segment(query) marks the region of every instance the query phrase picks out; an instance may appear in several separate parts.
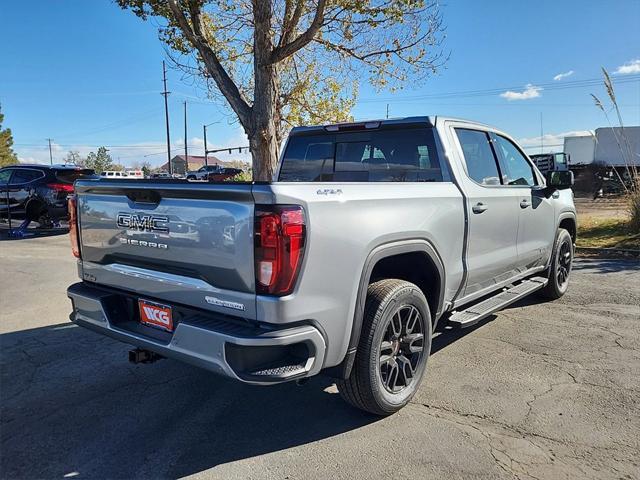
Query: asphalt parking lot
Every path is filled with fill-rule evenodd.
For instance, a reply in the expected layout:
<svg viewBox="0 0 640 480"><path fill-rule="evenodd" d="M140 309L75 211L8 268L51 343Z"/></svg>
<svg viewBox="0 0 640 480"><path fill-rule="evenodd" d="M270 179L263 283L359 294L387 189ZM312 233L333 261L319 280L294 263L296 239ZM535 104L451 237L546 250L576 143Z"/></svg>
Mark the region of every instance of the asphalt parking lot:
<svg viewBox="0 0 640 480"><path fill-rule="evenodd" d="M1 363L0 408L0 478L169 478L191 476L202 478L357 478L640 478L640 261L583 259L576 262L569 293L557 303L540 303L533 298L506 310L471 330L443 333L436 337L425 381L411 405L392 417L381 419L366 415L343 404L330 380L319 376L301 387L289 384L265 388L244 386L171 360L135 366L126 362L129 347L72 325L68 320L70 305L64 290L77 279L66 235L0 242L0 341Z"/></svg>

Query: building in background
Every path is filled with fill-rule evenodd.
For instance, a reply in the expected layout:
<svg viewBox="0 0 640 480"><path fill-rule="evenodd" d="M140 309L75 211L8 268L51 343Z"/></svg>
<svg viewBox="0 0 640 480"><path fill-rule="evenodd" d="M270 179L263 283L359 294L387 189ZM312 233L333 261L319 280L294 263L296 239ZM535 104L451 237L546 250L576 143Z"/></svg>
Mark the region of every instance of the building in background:
<svg viewBox="0 0 640 480"><path fill-rule="evenodd" d="M185 175L187 171L193 171L197 170L205 164L205 156L190 155L186 158L185 155L176 155L171 159L172 173L181 175ZM218 165L226 167L228 162L222 161L215 156L209 155L207 161L208 165ZM161 170L169 172L168 163L164 163L160 168Z"/></svg>
<svg viewBox="0 0 640 480"><path fill-rule="evenodd" d="M172 171L175 174L182 175L186 175L187 171L196 171L205 164L205 156L189 155L188 158L188 166L185 160L185 155L176 155L171 159ZM241 160L236 159L222 160L212 155L208 155L207 160L207 165L218 165L225 168L237 168L247 172L250 168L250 164ZM159 167L159 170L168 172L168 163L165 163Z"/></svg>

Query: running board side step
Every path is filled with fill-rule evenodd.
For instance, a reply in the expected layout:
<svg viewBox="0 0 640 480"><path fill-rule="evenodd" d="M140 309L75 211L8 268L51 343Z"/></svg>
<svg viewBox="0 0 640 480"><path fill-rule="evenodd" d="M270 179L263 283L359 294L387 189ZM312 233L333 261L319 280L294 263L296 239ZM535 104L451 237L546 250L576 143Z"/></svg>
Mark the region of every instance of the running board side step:
<svg viewBox="0 0 640 480"><path fill-rule="evenodd" d="M523 281L481 302L468 307L464 310L452 312L448 320L449 324L454 327L461 328L470 327L491 314L502 309L533 292L546 286L548 279L543 277L534 277Z"/></svg>

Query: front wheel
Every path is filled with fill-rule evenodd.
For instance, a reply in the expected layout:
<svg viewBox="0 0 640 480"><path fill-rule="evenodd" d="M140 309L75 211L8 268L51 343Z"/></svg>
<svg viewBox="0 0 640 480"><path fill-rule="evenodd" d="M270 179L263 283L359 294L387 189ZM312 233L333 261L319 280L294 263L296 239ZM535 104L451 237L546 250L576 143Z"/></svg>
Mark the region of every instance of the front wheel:
<svg viewBox="0 0 640 480"><path fill-rule="evenodd" d="M561 228L557 231L551 262L548 272L548 284L539 292L543 297L554 300L563 296L566 292L568 288L570 274L572 269L572 264L574 252L573 249L573 241L568 231Z"/></svg>
<svg viewBox="0 0 640 480"><path fill-rule="evenodd" d="M337 382L338 389L342 397L349 403L358 408L377 415L389 415L404 407L411 399L417 390L423 377L430 352L432 335L430 310L424 295L416 285L405 281L394 279L386 279L371 284L368 288L362 330L354 365L349 378Z"/></svg>

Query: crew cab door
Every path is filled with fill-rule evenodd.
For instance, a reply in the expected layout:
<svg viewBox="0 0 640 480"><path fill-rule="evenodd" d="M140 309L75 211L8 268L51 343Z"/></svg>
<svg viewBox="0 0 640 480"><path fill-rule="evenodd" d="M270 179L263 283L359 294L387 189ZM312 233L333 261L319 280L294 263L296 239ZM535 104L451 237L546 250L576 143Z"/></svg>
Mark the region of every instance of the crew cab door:
<svg viewBox="0 0 640 480"><path fill-rule="evenodd" d="M456 175L466 197L468 221L468 232L466 257L467 279L463 297L491 290L493 286L518 274L517 238L518 234L519 210L517 192L512 189L503 187L497 160L488 132L477 129L455 126L451 130L453 145L458 145L459 163L464 169Z"/></svg>
<svg viewBox="0 0 640 480"><path fill-rule="evenodd" d="M2 169L0 172L0 216L4 217L8 215L8 211L10 203L9 200L9 189L8 184L12 173L12 169Z"/></svg>
<svg viewBox="0 0 640 480"><path fill-rule="evenodd" d="M0 181L1 194L3 198L0 204L5 215L8 209L12 215L21 215L25 214L25 209L27 201L31 195L33 190L31 183L34 180L42 177L43 173L37 169L18 168L10 169L11 173L8 184L4 184L4 180ZM6 177L7 171L3 171L3 177Z"/></svg>
<svg viewBox="0 0 640 480"><path fill-rule="evenodd" d="M555 216L553 203L553 196L546 195L540 178L530 161L514 142L502 135L491 133L491 139L498 157L503 179L504 188L510 189L518 197L519 215L519 220L517 240L518 260L518 268L523 271L545 264L550 255L555 237Z"/></svg>

